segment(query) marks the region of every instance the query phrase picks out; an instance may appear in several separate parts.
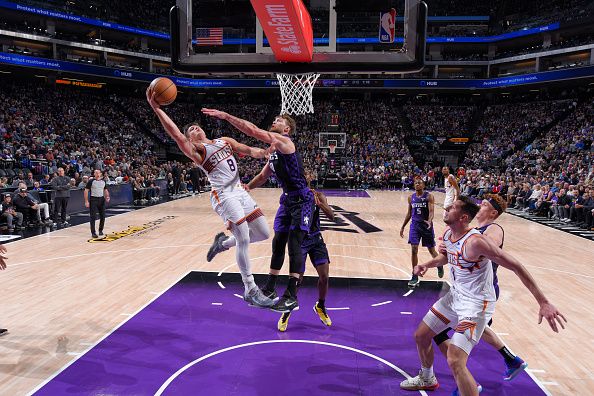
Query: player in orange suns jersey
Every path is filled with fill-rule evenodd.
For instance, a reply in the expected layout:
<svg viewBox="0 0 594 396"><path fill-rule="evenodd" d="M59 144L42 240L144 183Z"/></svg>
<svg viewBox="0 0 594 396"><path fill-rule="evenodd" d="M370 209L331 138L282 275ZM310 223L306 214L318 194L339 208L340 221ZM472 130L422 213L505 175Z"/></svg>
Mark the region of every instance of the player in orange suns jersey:
<svg viewBox="0 0 594 396"><path fill-rule="evenodd" d="M245 288L244 300L253 305L261 307L269 307L275 304L277 300L265 296L256 284L252 275L248 252L249 244L268 239L270 234L267 223L260 208L241 184L234 152L257 158L266 158L267 150L247 146L227 137L211 140L197 122L186 125L182 132L155 100L155 95L147 89L147 100L169 136L173 139L184 154L198 165L207 175L211 185L211 203L214 210L224 220L233 235L229 237L222 233L217 234L214 242L207 255L207 260L211 261L216 254L236 245L236 258Z"/></svg>

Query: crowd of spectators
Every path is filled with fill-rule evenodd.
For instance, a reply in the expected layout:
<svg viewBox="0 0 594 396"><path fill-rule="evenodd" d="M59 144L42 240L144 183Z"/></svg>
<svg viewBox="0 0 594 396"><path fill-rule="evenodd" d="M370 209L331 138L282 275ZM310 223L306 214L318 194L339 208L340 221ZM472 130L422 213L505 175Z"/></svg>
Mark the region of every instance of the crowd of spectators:
<svg viewBox="0 0 594 396"><path fill-rule="evenodd" d="M476 168L482 166L498 165L500 160L506 155L525 146L532 133L551 122L558 116L575 104L571 99L563 100L539 101L524 103L507 103L488 106L483 113L481 122L466 153L464 167Z"/></svg>
<svg viewBox="0 0 594 396"><path fill-rule="evenodd" d="M504 196L510 206L536 216L548 217L561 223L567 223L589 230L594 227L592 220L594 212L594 168L593 164L594 150L594 102L591 97L579 104L571 114L530 144L514 148L515 152L505 157L500 166L488 167L478 161L471 161L460 177L460 183L463 194L480 198L487 193L495 193ZM561 102L556 104L563 106L568 103Z"/></svg>
<svg viewBox="0 0 594 396"><path fill-rule="evenodd" d="M467 133L467 127L473 113L477 108L474 106L450 106L438 104L426 105L405 105L404 109L414 130L417 135L450 136L459 136Z"/></svg>

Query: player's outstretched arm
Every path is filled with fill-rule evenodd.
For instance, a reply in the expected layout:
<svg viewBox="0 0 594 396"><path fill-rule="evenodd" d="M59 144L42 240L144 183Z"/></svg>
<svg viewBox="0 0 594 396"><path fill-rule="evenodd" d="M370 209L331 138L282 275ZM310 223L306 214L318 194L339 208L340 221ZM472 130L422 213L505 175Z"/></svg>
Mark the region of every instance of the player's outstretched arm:
<svg viewBox="0 0 594 396"><path fill-rule="evenodd" d="M327 201L326 197L323 193L318 191L314 191L315 202L326 215L330 220L334 220L334 210L330 206Z"/></svg>
<svg viewBox="0 0 594 396"><path fill-rule="evenodd" d="M220 139L229 143L234 151L244 155L249 156L253 158L259 158L257 159L265 158L267 154L267 150L259 148L255 148L238 142L235 139L227 137L223 137Z"/></svg>
<svg viewBox="0 0 594 396"><path fill-rule="evenodd" d="M177 126L166 113L162 110L160 105L156 102L155 97L156 95L149 89L147 89L146 94L147 100L149 104L158 117L167 134L174 140L182 152L189 158L199 164L202 163L202 155L198 153L190 142L181 132Z"/></svg>
<svg viewBox="0 0 594 396"><path fill-rule="evenodd" d="M270 176L271 176L272 172L268 164L268 162L263 168L260 173L251 180L247 185L248 190L252 190L264 184Z"/></svg>
<svg viewBox="0 0 594 396"><path fill-rule="evenodd" d="M295 147L290 138L261 129L254 124L246 120L234 116L222 111L214 109L202 108L202 113L206 115L221 119L226 121L245 134L263 142L269 144L274 145L275 149L285 154L289 154L295 152Z"/></svg>
<svg viewBox="0 0 594 396"><path fill-rule="evenodd" d="M246 120L233 116L230 114L219 110L206 108L202 108L201 110L203 114L224 120L230 123L236 128L247 135L253 137L266 143L271 143L270 132L261 129L254 124Z"/></svg>
<svg viewBox="0 0 594 396"><path fill-rule="evenodd" d="M411 196L409 196L408 199L408 210L401 228L400 231L400 237L403 238L404 236L404 231L406 226L410 220L411 218L412 207L411 200Z"/></svg>
<svg viewBox="0 0 594 396"><path fill-rule="evenodd" d="M567 323L566 319L560 311L555 306L550 303L536 283L534 279L528 271L518 260L495 245L489 238L482 235L478 235L468 239L465 255L470 260L477 260L481 257L485 257L514 272L535 298L540 306L539 315L539 325L542 321L543 317L545 317L553 331L558 332L557 322L564 330L564 322Z"/></svg>

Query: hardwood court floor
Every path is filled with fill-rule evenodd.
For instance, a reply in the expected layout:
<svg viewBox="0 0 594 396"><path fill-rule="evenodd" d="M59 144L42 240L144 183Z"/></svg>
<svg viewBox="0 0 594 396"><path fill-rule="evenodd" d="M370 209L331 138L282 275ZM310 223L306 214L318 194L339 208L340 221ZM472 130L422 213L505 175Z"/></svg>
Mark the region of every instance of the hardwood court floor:
<svg viewBox="0 0 594 396"><path fill-rule="evenodd" d="M10 333L0 339L0 395L24 395L78 356L160 293L192 270L211 271L236 271L233 251L222 253L210 263L206 262L205 255L215 233L224 229L222 223L212 210L207 194L174 201L108 218L106 232L123 232L110 242L89 243L90 232L86 224L8 244L9 268L1 274L0 326L9 328ZM500 269L501 296L496 308L494 328L510 346L528 362L534 374L553 395L591 395L594 388L594 365L591 330L594 326L594 312L589 303L594 292L594 244L581 238L505 214L499 222L506 230L505 249L524 262L551 301L559 307L569 320L568 328L559 334L553 333L546 324L537 325L538 305L515 275L504 269ZM343 231L325 231L325 237L332 258L331 275L350 277L406 279L410 271L409 245L397 235L405 214L407 193L370 191L371 198L330 197L328 202L341 208L340 223L332 227ZM270 240L253 245L250 250L254 272L267 273L270 253ZM264 211L271 225L277 206L279 190L257 190L252 194ZM442 209L436 208L436 233L443 232ZM425 250L421 250L421 260L431 258ZM314 271L308 263L307 271L310 275ZM437 201L441 202L444 196L437 194ZM434 270L428 278L436 278Z"/></svg>

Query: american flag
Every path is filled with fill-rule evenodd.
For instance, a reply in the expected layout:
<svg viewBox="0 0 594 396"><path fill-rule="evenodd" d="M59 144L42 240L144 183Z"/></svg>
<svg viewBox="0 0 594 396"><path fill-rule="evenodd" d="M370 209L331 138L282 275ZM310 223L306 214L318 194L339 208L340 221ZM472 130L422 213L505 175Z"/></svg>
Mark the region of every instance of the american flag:
<svg viewBox="0 0 594 396"><path fill-rule="evenodd" d="M196 28L196 37L197 45L202 46L223 45L223 28Z"/></svg>

